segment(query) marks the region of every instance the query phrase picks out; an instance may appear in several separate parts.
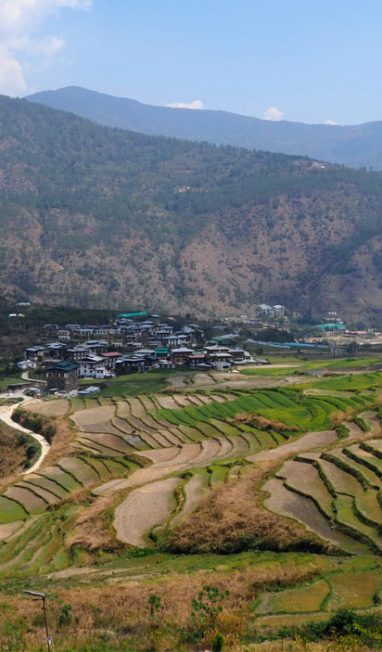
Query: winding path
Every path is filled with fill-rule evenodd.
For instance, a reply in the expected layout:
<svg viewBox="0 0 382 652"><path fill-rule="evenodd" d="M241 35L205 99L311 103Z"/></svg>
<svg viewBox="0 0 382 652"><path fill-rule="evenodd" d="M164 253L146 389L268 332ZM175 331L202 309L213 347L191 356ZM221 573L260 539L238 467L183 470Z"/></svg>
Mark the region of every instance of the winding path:
<svg viewBox="0 0 382 652"><path fill-rule="evenodd" d="M0 407L0 421L1 421L11 428L29 436L39 443L41 450L41 454L35 463L28 469L24 471L24 475L30 474L35 472L39 469L50 449L50 445L43 436L25 428L19 424L12 420L12 414L20 404L17 405L5 406ZM26 399L23 402L24 405L30 399Z"/></svg>

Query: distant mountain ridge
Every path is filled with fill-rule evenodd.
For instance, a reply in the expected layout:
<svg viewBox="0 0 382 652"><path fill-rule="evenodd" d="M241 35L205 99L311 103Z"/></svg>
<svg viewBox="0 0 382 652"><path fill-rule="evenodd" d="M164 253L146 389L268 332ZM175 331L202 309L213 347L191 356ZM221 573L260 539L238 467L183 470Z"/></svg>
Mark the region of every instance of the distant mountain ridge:
<svg viewBox="0 0 382 652"><path fill-rule="evenodd" d="M364 167L382 170L382 122L373 122L352 126L337 126L321 124L312 125L286 121L274 122L222 111L178 109L147 105L131 99L117 97L73 86L53 91L44 91L31 95L25 99L56 109L67 111L107 126L120 128L147 134L242 147L284 154L306 156L324 161L356 167Z"/></svg>

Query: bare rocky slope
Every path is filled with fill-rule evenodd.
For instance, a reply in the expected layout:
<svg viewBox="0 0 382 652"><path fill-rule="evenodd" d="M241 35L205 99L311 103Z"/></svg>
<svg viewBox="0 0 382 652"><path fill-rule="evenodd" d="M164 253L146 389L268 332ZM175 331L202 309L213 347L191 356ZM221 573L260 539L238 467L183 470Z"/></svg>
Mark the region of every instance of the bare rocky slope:
<svg viewBox="0 0 382 652"><path fill-rule="evenodd" d="M358 171L301 158L148 136L99 126L75 116L27 102L0 97L0 215L2 237L0 243L0 289L23 298L53 304L102 307L143 306L205 315L243 313L258 301L279 302L314 316L333 308L354 321L377 322L381 316L382 296L382 176L378 173Z"/></svg>

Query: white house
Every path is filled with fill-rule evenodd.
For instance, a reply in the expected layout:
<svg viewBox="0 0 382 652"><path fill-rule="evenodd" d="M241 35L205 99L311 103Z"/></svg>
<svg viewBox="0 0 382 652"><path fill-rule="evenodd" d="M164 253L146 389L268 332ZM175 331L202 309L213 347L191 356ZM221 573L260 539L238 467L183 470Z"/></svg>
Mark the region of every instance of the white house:
<svg viewBox="0 0 382 652"><path fill-rule="evenodd" d="M208 361L213 367L215 369L219 371L227 370L231 368L232 360L232 355L227 351L215 351L213 352L208 352Z"/></svg>
<svg viewBox="0 0 382 652"><path fill-rule="evenodd" d="M104 359L102 356L92 355L88 355L87 357L79 361L79 376L84 377L100 379L112 376L110 372L106 367Z"/></svg>

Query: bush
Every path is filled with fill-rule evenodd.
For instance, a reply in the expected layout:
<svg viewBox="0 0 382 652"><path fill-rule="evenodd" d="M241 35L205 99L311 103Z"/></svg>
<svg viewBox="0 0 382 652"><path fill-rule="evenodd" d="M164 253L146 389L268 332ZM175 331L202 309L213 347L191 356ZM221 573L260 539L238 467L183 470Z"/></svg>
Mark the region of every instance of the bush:
<svg viewBox="0 0 382 652"><path fill-rule="evenodd" d="M336 425L334 429L336 433L338 438L341 439L346 438L349 434L349 429L342 423L337 425Z"/></svg>
<svg viewBox="0 0 382 652"><path fill-rule="evenodd" d="M218 632L212 642L212 652L222 652L224 645L224 638L222 634Z"/></svg>
<svg viewBox="0 0 382 652"><path fill-rule="evenodd" d="M71 605L67 604L63 604L60 609L58 616L58 626L61 627L67 626L71 624L73 620L72 608Z"/></svg>
<svg viewBox="0 0 382 652"><path fill-rule="evenodd" d="M376 614L361 615L349 610L340 610L333 615L327 623L309 623L304 630L304 638L313 641L323 639L355 638L359 644L366 645L372 648L376 647L380 648L382 644L382 619L380 615Z"/></svg>
<svg viewBox="0 0 382 652"><path fill-rule="evenodd" d="M27 459L28 461L32 460L39 451L39 445L36 443L32 443L27 447L26 452Z"/></svg>
<svg viewBox="0 0 382 652"><path fill-rule="evenodd" d="M36 433L42 435L50 444L56 432L56 426L53 420L48 417L34 413L28 412L19 406L12 414L12 420L26 428Z"/></svg>

